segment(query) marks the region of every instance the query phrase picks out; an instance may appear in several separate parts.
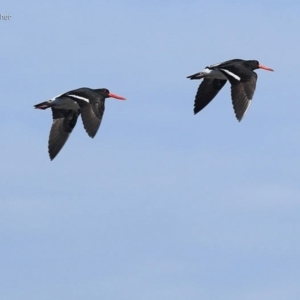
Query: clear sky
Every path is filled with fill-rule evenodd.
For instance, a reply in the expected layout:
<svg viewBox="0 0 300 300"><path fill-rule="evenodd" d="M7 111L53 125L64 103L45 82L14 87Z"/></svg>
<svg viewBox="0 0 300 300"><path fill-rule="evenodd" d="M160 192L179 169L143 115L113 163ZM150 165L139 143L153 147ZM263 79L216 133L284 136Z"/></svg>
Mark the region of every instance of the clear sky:
<svg viewBox="0 0 300 300"><path fill-rule="evenodd" d="M157 0L150 1L118 0L97 1L31 0L26 1L2 0L0 15L11 15L10 20L0 20L1 52L1 113L0 125L1 151L0 166L0 300L118 300L186 299L195 300L299 300L300 290L300 134L300 105L298 84L300 43L300 1L295 1ZM51 98L56 95L80 87L107 88L112 92L127 97L127 102L108 99L101 128L94 139L88 138L80 119L69 140L54 161L50 162L47 151L48 136L51 124L51 111L34 110L33 105ZM185 79L206 66L233 58L254 59L274 69L275 73L258 70L258 82L252 105L240 124L235 118L230 97L230 84L226 85L213 102L197 115L193 116L193 101L199 82Z"/></svg>

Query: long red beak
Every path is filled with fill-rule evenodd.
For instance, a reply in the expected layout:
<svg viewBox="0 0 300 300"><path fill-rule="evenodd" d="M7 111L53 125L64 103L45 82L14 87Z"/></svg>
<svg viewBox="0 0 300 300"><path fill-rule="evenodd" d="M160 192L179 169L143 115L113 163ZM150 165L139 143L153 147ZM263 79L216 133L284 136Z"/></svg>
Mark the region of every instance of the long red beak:
<svg viewBox="0 0 300 300"><path fill-rule="evenodd" d="M274 71L274 70L266 66L264 66L260 64L259 63L259 68L269 71Z"/></svg>
<svg viewBox="0 0 300 300"><path fill-rule="evenodd" d="M121 96L115 95L117 94L109 93L108 96L116 99L122 100L126 100L127 99Z"/></svg>

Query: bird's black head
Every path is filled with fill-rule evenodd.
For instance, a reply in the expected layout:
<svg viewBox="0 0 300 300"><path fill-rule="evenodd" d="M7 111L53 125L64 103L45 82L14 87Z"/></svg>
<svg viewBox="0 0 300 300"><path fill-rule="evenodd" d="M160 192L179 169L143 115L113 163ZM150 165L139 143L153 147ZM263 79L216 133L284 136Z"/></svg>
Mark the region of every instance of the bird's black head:
<svg viewBox="0 0 300 300"><path fill-rule="evenodd" d="M105 88L100 88L102 89L96 89L95 91L103 97L106 98L113 98L121 100L125 100L127 99L121 96L115 95L117 94L110 93L110 91L109 90Z"/></svg>
<svg viewBox="0 0 300 300"><path fill-rule="evenodd" d="M249 68L253 69L251 70L260 69L258 68L263 69L269 71L274 71L274 70L268 67L262 65L256 60L250 60L246 61L246 62Z"/></svg>
<svg viewBox="0 0 300 300"><path fill-rule="evenodd" d="M253 70L258 69L259 67L259 62L256 60L248 60L247 62L246 60L246 65Z"/></svg>
<svg viewBox="0 0 300 300"><path fill-rule="evenodd" d="M100 88L102 89L96 89L95 91L100 95L105 98L108 98L109 97L109 93L110 93L108 89L104 88Z"/></svg>

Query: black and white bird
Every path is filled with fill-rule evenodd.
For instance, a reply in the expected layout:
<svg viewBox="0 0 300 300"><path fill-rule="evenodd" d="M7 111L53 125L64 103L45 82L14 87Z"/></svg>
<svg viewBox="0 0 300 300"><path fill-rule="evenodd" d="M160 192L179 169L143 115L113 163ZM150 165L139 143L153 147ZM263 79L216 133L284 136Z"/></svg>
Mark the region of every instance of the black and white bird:
<svg viewBox="0 0 300 300"><path fill-rule="evenodd" d="M212 65L207 67L202 71L187 77L191 79L203 79L199 87L195 98L194 107L194 114L196 114L204 108L219 92L228 80L231 85L231 97L236 117L240 122L250 105L256 87L257 75L253 70L260 68L269 71L275 71L272 69L262 65L256 60L250 60L235 59Z"/></svg>
<svg viewBox="0 0 300 300"><path fill-rule="evenodd" d="M105 108L105 99L110 97L125 101L125 98L109 92L109 90L104 88L98 89L93 89L84 87L67 92L57 96L47 101L34 105L35 108L44 110L51 107L52 113L53 121L49 136L48 149L50 159L53 160L60 151L64 145L76 124L79 115L81 114L83 125L88 135L92 138L95 136L101 123Z"/></svg>

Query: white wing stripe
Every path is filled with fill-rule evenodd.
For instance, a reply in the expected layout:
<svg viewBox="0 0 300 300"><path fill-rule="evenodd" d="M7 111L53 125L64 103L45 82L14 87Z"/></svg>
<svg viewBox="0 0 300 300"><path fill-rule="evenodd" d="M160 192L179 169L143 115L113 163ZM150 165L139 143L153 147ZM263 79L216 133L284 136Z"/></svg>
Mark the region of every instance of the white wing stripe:
<svg viewBox="0 0 300 300"><path fill-rule="evenodd" d="M225 69L219 68L221 69L218 69L223 71L234 78L239 81L241 80L241 78L233 73Z"/></svg>
<svg viewBox="0 0 300 300"><path fill-rule="evenodd" d="M85 101L89 103L89 99L76 95L69 94L66 96L70 97L74 97L73 98Z"/></svg>

